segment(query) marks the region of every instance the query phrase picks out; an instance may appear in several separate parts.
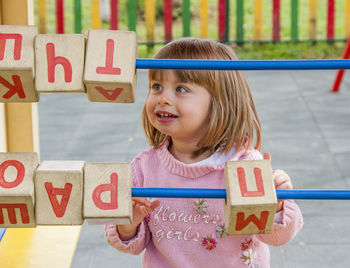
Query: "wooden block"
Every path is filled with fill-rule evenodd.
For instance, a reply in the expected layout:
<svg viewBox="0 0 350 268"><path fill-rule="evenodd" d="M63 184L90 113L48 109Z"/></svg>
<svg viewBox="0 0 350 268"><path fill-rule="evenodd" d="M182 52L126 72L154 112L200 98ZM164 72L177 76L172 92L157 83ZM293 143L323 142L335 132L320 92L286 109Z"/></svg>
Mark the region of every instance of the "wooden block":
<svg viewBox="0 0 350 268"><path fill-rule="evenodd" d="M36 225L34 214L34 190L33 175L38 163L38 157L37 153L31 153L0 153L0 227L35 227Z"/></svg>
<svg viewBox="0 0 350 268"><path fill-rule="evenodd" d="M131 184L131 172L129 164L123 163L86 163L84 171L84 219L90 224L130 224L132 220Z"/></svg>
<svg viewBox="0 0 350 268"><path fill-rule="evenodd" d="M272 232L275 211L277 206L277 200L276 193L272 176L272 172L270 160L249 160L247 161L230 161L226 163L224 179L224 183L227 190L227 197L225 209L226 226L228 234L264 234Z"/></svg>
<svg viewBox="0 0 350 268"><path fill-rule="evenodd" d="M34 182L35 186L35 196L36 202L35 209L36 221L38 225L81 225L83 222L82 208L83 200L83 170L85 162L81 161L43 161L35 172Z"/></svg>
<svg viewBox="0 0 350 268"><path fill-rule="evenodd" d="M35 72L34 67L34 50L33 46L35 37L38 33L36 26L28 26L0 25L0 102L38 102L39 96L34 87L34 76Z"/></svg>
<svg viewBox="0 0 350 268"><path fill-rule="evenodd" d="M62 93L85 93L85 89L82 81L84 65L85 47L85 37L81 34L39 34L35 39L35 50L36 56L35 60L36 66L36 76L35 87L37 91L45 93L61 92Z"/></svg>
<svg viewBox="0 0 350 268"><path fill-rule="evenodd" d="M135 101L136 75L136 68L137 48L136 33L129 31L99 30L90 30L88 34L86 61L84 73L84 81L86 88L88 97L90 101L99 102L114 102L129 103Z"/></svg>

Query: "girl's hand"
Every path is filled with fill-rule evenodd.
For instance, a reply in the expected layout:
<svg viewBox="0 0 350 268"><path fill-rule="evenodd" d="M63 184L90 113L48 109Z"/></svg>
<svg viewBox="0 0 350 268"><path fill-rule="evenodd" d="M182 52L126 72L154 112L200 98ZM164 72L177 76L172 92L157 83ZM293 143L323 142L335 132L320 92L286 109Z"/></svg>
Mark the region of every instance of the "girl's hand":
<svg viewBox="0 0 350 268"><path fill-rule="evenodd" d="M160 201L156 200L152 202L149 201L144 198L134 198L132 199L133 211L133 220L131 224L127 225L119 225L117 226L119 235L120 235L121 240L129 240L135 236L136 234L138 225L142 222L146 215L151 212L160 205Z"/></svg>
<svg viewBox="0 0 350 268"><path fill-rule="evenodd" d="M286 190L290 190L293 189L292 183L290 177L282 170L276 169L278 170L272 170L272 173L275 186L276 189ZM283 200L279 199L278 200L276 212L278 212L282 210L283 206ZM271 156L270 153L265 153L264 155L264 159L268 159L271 160Z"/></svg>

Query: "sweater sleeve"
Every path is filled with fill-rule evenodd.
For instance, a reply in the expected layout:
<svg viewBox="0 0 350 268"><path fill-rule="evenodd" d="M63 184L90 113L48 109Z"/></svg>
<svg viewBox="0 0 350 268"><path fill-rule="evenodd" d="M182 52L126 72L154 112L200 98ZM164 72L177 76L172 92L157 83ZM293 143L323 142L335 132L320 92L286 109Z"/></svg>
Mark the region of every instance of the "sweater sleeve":
<svg viewBox="0 0 350 268"><path fill-rule="evenodd" d="M284 200L281 218L281 220L275 218L273 229L271 234L257 235L258 239L267 244L274 246L280 246L287 243L292 240L295 236L301 229L303 225L303 218L300 210L298 205L292 200Z"/></svg>
<svg viewBox="0 0 350 268"><path fill-rule="evenodd" d="M107 242L113 247L119 251L136 255L140 254L146 247L150 240L151 235L148 227L148 223L144 220L138 227L137 233L131 240L127 241L122 241L117 230L117 225L105 225L105 234ZM140 164L141 160L139 155L131 163L131 168L133 184L134 187L142 187L143 185L142 169L140 168Z"/></svg>

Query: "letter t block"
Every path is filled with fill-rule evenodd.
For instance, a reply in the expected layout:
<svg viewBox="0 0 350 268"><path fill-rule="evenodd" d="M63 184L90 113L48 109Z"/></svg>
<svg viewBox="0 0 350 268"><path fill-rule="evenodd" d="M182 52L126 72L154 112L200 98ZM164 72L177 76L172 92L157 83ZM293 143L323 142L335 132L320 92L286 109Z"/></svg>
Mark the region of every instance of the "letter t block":
<svg viewBox="0 0 350 268"><path fill-rule="evenodd" d="M0 153L0 227L35 227L36 225L34 211L34 190L33 175L38 163L38 155L35 153Z"/></svg>
<svg viewBox="0 0 350 268"><path fill-rule="evenodd" d="M86 63L84 73L84 81L86 88L88 97L90 101L99 102L114 102L129 103L135 101L136 73L136 69L137 45L135 32L127 31L103 30L89 30L88 36L86 58Z"/></svg>
<svg viewBox="0 0 350 268"><path fill-rule="evenodd" d="M277 204L277 200L276 193L272 176L272 172L270 160L247 160L245 161L228 161L225 168L224 183L227 192L227 196L225 210L226 225L227 233L240 235L249 234L264 234L271 233L273 228L274 216Z"/></svg>
<svg viewBox="0 0 350 268"><path fill-rule="evenodd" d="M130 224L132 220L131 182L131 172L129 164L125 163L86 163L84 171L84 209L83 215L89 224Z"/></svg>

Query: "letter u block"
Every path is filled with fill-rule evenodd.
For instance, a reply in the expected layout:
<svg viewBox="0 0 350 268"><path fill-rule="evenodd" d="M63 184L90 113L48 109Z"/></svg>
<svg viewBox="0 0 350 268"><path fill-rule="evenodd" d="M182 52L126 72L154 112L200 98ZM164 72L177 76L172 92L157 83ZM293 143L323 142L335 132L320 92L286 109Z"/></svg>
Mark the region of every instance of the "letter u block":
<svg viewBox="0 0 350 268"><path fill-rule="evenodd" d="M35 208L36 220L38 225L79 225L83 224L82 204L83 204L83 171L85 162L81 161L43 161L38 168L35 173L34 181L35 185L35 195L36 203Z"/></svg>
<svg viewBox="0 0 350 268"><path fill-rule="evenodd" d="M101 30L89 30L88 36L86 58L86 62L84 74L84 82L87 90L87 94L90 101L99 102L114 102L129 103L135 101L136 75L136 64L137 50L136 33L129 31Z"/></svg>
<svg viewBox="0 0 350 268"><path fill-rule="evenodd" d="M35 39L35 50L36 56L35 60L36 66L36 80L35 84L36 90L42 93L52 93L56 92L67 93L85 93L85 89L82 81L83 77L85 50L85 37L81 34L39 34Z"/></svg>
<svg viewBox="0 0 350 268"><path fill-rule="evenodd" d="M277 202L276 193L272 176L272 172L270 160L248 160L244 161L228 161L225 168L224 183L227 190L227 196L225 208L225 216L227 233L240 235L247 234L266 234L272 232L275 211L277 206Z"/></svg>
<svg viewBox="0 0 350 268"><path fill-rule="evenodd" d="M84 171L84 219L90 224L130 224L132 220L131 182L131 172L129 164L125 163L86 163Z"/></svg>
<svg viewBox="0 0 350 268"><path fill-rule="evenodd" d="M34 65L34 50L33 46L35 37L38 33L36 26L18 26L0 25L0 102L38 102L39 96L34 87L34 76L35 72Z"/></svg>
<svg viewBox="0 0 350 268"><path fill-rule="evenodd" d="M34 188L33 175L38 163L38 155L35 153L31 153L0 153L0 227L35 227L36 225L34 210Z"/></svg>

